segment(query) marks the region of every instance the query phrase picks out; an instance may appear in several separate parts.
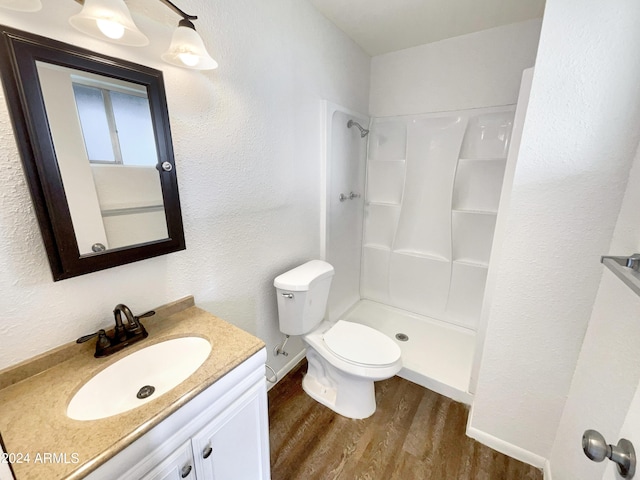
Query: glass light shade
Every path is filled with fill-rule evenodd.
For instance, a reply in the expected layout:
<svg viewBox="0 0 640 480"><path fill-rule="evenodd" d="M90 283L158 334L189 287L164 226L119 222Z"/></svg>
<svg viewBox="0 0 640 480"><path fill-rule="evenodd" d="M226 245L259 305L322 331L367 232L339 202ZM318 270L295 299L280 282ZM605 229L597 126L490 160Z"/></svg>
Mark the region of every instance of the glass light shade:
<svg viewBox="0 0 640 480"><path fill-rule="evenodd" d="M0 0L0 7L18 11L29 12L34 12L38 11L42 9L42 4L40 0Z"/></svg>
<svg viewBox="0 0 640 480"><path fill-rule="evenodd" d="M85 0L83 10L69 19L70 24L78 30L93 37L119 44L134 46L144 46L150 44L148 39L135 25L128 9L123 0Z"/></svg>
<svg viewBox="0 0 640 480"><path fill-rule="evenodd" d="M210 56L205 47L202 39L195 29L188 26L181 25L174 31L169 49L161 57L165 62L182 67L200 70L210 70L218 67L218 63Z"/></svg>

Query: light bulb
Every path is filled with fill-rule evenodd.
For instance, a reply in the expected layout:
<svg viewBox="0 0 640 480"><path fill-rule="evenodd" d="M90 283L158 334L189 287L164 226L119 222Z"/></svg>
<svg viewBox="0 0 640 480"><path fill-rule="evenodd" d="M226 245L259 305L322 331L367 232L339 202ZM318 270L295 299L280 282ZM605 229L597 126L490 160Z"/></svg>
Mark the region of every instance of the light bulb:
<svg viewBox="0 0 640 480"><path fill-rule="evenodd" d="M125 27L121 24L115 21L107 19L97 19L96 23L99 29L103 34L109 38L114 39L119 39L123 37L125 31Z"/></svg>
<svg viewBox="0 0 640 480"><path fill-rule="evenodd" d="M189 67L193 67L197 65L199 61L199 56L190 52L183 52L185 53L180 53L179 52L178 57L185 65Z"/></svg>
<svg viewBox="0 0 640 480"><path fill-rule="evenodd" d="M196 31L192 22L187 19L184 19L179 22L178 28L174 31L169 49L162 55L162 59L168 63L181 67L192 68L202 70L208 70L217 68L218 64L209 54L206 49L202 39Z"/></svg>
<svg viewBox="0 0 640 480"><path fill-rule="evenodd" d="M123 45L144 46L149 44L149 40L136 26L126 5L124 0L84 0L84 5L81 11L69 18L69 22L75 29L92 37Z"/></svg>

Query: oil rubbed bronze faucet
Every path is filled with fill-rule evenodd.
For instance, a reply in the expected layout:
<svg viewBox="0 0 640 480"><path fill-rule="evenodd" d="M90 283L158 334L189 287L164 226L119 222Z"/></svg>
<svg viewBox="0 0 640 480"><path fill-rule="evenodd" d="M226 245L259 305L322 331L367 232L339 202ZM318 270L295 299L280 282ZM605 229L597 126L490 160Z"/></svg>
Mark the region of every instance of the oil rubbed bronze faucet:
<svg viewBox="0 0 640 480"><path fill-rule="evenodd" d="M135 317L129 308L123 304L118 304L114 309L115 328L107 332L103 328L95 333L78 338L76 343L82 343L96 336L98 337L96 344L96 350L94 356L98 358L110 355L134 343L147 337L149 335L139 319L154 315L156 311L150 311ZM123 313L126 319L126 325L123 321L122 317Z"/></svg>

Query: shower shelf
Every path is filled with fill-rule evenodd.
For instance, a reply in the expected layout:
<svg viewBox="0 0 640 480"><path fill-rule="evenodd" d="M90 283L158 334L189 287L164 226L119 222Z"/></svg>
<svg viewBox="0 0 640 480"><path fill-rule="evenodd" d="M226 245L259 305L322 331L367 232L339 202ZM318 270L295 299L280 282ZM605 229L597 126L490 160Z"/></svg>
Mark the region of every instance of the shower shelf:
<svg viewBox="0 0 640 480"><path fill-rule="evenodd" d="M476 158L460 157L458 162L506 162L506 158L502 157L494 157L480 158Z"/></svg>
<svg viewBox="0 0 640 480"><path fill-rule="evenodd" d="M455 208L451 211L455 213L468 214L489 215L495 216L497 215L497 211L482 210L462 209L457 209Z"/></svg>
<svg viewBox="0 0 640 480"><path fill-rule="evenodd" d="M615 257L603 256L600 261L608 268L634 292L640 296L640 272L629 267L623 265L615 260L623 257Z"/></svg>
<svg viewBox="0 0 640 480"><path fill-rule="evenodd" d="M375 250L389 252L391 251L391 248L387 245L376 243L365 243L364 242L363 247Z"/></svg>
<svg viewBox="0 0 640 480"><path fill-rule="evenodd" d="M435 253L405 249L396 249L394 250L390 250L392 254L397 254L409 256L419 258L432 260L440 262L450 262L450 259L442 255Z"/></svg>
<svg viewBox="0 0 640 480"><path fill-rule="evenodd" d="M486 263L471 259L463 258L458 258L453 260L453 263L460 264L473 267L488 269L488 264Z"/></svg>

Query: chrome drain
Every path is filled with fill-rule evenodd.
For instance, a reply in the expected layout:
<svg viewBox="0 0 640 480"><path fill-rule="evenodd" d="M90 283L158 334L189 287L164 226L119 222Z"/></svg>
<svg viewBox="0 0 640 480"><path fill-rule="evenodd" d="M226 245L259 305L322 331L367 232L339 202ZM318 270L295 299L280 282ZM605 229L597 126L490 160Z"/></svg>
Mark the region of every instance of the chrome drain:
<svg viewBox="0 0 640 480"><path fill-rule="evenodd" d="M151 396L155 391L155 387L154 387L150 385L146 385L141 388L140 389L136 395L137 399L145 399Z"/></svg>
<svg viewBox="0 0 640 480"><path fill-rule="evenodd" d="M403 342L408 341L409 337L406 334L402 333L397 333L395 336L396 339Z"/></svg>

